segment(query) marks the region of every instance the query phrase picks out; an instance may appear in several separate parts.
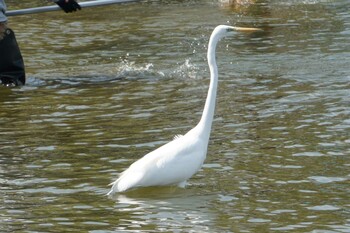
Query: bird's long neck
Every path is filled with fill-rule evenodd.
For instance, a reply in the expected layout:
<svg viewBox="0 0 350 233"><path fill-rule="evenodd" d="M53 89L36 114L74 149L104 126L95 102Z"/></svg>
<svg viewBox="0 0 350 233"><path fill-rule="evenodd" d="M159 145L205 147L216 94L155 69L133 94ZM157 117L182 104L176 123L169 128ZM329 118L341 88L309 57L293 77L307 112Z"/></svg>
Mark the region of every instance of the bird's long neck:
<svg viewBox="0 0 350 233"><path fill-rule="evenodd" d="M203 112L201 119L197 126L199 131L199 133L205 140L209 140L212 123L214 116L216 100L218 80L218 70L217 68L215 54L217 42L218 42L219 38L213 37L211 37L209 42L208 49L207 58L210 71L210 83L208 92Z"/></svg>

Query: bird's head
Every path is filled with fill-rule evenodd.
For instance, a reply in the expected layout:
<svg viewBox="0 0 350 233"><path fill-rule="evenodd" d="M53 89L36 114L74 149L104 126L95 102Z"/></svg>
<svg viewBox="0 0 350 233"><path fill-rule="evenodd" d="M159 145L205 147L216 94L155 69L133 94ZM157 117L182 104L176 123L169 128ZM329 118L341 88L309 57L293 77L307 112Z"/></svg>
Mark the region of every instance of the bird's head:
<svg viewBox="0 0 350 233"><path fill-rule="evenodd" d="M261 29L255 28L236 27L224 25L220 25L215 28L210 37L209 42L207 56L209 65L210 64L216 64L215 59L215 54L216 46L219 40L224 37L227 36L232 35L237 33L235 32L251 32L262 31Z"/></svg>
<svg viewBox="0 0 350 233"><path fill-rule="evenodd" d="M219 36L220 38L231 35L235 34L237 32L254 32L261 31L261 29L257 28L240 27L236 27L224 25L218 25L214 30L213 34L215 34Z"/></svg>

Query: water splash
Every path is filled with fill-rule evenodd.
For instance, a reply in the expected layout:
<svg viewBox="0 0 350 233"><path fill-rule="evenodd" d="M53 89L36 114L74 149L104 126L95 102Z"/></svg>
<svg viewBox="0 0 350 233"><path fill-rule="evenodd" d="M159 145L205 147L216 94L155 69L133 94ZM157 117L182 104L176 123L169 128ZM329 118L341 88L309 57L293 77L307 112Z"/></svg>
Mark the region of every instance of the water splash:
<svg viewBox="0 0 350 233"><path fill-rule="evenodd" d="M184 63L182 64L168 75L171 77L178 78L188 78L195 79L199 77L199 67L193 64L191 60L192 59L186 59Z"/></svg>

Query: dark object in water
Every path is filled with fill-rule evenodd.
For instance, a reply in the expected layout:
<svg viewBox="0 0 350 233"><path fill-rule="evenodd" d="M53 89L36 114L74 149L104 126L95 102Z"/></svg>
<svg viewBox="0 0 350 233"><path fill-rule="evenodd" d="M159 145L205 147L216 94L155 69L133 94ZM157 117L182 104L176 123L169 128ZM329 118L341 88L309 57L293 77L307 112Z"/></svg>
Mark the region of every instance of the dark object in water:
<svg viewBox="0 0 350 233"><path fill-rule="evenodd" d="M14 32L11 29L7 28L5 32L5 36L0 42L0 84L7 86L17 86L25 84L25 70L23 58L17 43Z"/></svg>

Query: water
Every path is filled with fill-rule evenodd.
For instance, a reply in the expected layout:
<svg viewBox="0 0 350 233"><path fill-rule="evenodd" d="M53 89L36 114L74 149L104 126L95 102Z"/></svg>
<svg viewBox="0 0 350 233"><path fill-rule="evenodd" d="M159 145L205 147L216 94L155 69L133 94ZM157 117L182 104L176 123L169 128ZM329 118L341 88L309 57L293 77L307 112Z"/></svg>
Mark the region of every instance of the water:
<svg viewBox="0 0 350 233"><path fill-rule="evenodd" d="M0 232L346 232L350 231L349 179L350 77L349 73L350 55L350 18L348 1L258 1L254 4L242 6L215 1L194 1L149 1L133 4L86 9L76 14L65 15L60 12L10 18L11 27L15 30L27 67L28 85L12 89L0 88ZM184 133L196 124L202 112L208 84L208 70L205 58L208 38L213 28L219 23L264 28L261 33L239 35L221 41L217 51L220 77L216 114L206 161L202 169L190 180L187 188L168 187L139 189L109 198L105 195L109 189L108 185L122 171L141 156L172 139L174 135ZM10 9L41 5L42 1L6 1Z"/></svg>

